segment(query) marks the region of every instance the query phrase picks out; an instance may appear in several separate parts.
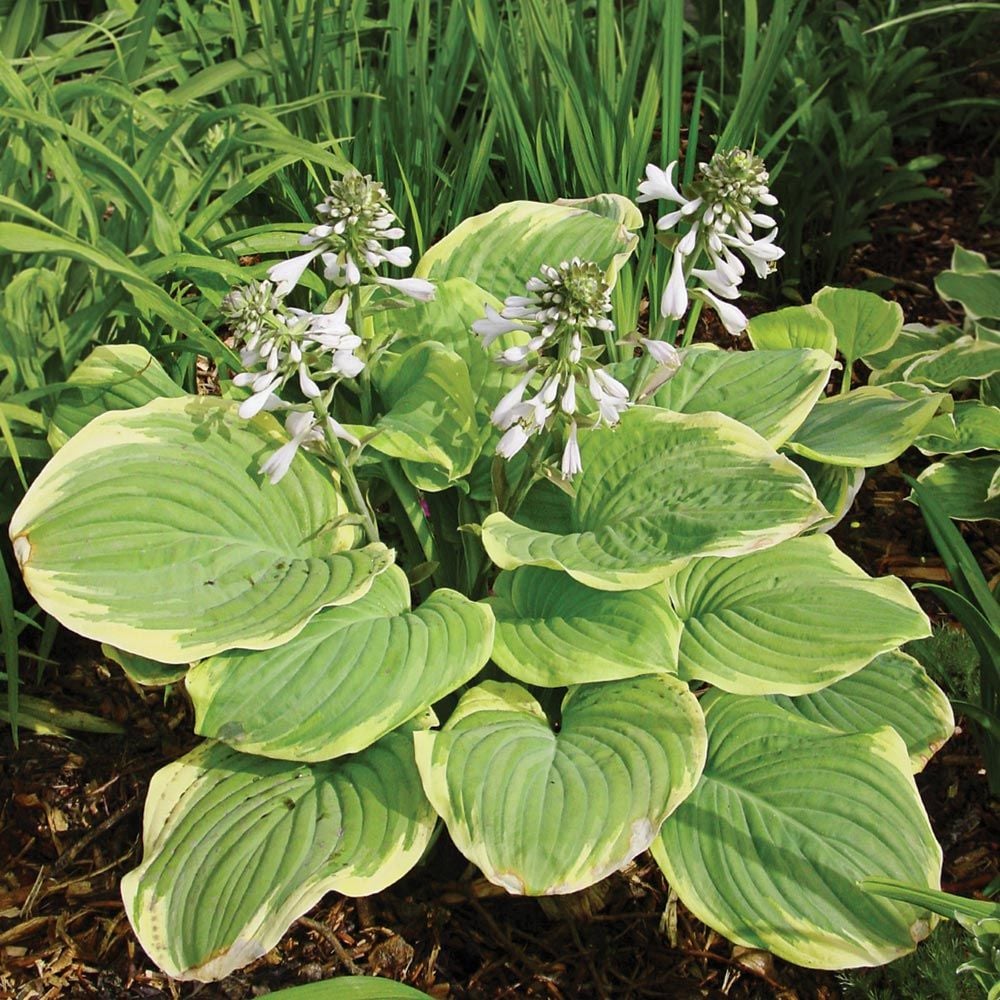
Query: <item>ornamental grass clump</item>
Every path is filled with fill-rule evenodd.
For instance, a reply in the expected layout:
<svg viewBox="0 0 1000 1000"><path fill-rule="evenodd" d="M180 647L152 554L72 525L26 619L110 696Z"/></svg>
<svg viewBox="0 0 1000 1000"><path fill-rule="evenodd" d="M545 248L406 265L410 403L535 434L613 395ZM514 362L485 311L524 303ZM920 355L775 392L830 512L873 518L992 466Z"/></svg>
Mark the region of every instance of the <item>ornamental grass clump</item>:
<svg viewBox="0 0 1000 1000"><path fill-rule="evenodd" d="M912 949L934 923L926 907L867 895L857 885L870 876L937 888L942 859L912 779L953 729L949 702L900 646L930 632L927 619L899 579L868 577L822 531L846 511L859 470L899 454L921 431L941 402L935 393L824 396L837 351L859 342L857 302L834 289L814 309L815 342L779 341L787 316L772 324L770 345L746 353L673 345L662 333L614 328L609 296L638 243L639 208L619 194L553 204L514 202L466 220L418 259L410 277L385 279L378 268L410 262L381 185L355 172L334 183L299 256L262 266L222 300L222 319L241 350L222 398L160 394L156 359L132 345L86 360L140 386L129 401L99 389L63 425L77 428L33 485L10 523L14 550L34 599L66 626L107 644L139 683L184 682L203 743L153 776L145 811L142 862L121 883L129 920L149 955L173 978L214 981L265 953L327 891L366 896L399 880L418 863L442 822L456 847L495 884L525 895L574 893L608 876L649 848L688 909L733 941L817 968L880 964ZM761 269L776 255L765 177L753 156L735 151L713 157L699 182L681 196L667 172L648 167L644 195L675 192L684 233L674 248L674 269L702 297L713 295L697 256L702 253L734 291L740 257ZM311 303L305 271L318 258L330 287Z"/></svg>

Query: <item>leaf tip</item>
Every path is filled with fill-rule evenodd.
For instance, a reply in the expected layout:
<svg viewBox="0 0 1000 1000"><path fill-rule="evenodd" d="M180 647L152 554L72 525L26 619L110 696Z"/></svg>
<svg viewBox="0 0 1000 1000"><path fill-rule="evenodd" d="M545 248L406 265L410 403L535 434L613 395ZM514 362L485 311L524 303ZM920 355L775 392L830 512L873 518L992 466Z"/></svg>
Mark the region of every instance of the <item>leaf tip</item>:
<svg viewBox="0 0 1000 1000"><path fill-rule="evenodd" d="M22 572L27 565L31 555L32 549L30 542L26 534L21 534L12 539L14 555Z"/></svg>

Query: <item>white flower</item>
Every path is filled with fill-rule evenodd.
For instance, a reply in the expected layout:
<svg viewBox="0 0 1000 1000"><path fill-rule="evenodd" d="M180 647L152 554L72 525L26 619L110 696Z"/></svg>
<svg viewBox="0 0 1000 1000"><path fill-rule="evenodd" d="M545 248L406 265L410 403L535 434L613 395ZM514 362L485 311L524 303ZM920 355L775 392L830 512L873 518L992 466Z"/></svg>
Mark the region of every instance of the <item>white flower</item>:
<svg viewBox="0 0 1000 1000"><path fill-rule="evenodd" d="M618 423L621 412L628 408L630 404L628 388L601 368L590 368L588 372L588 386L590 393L599 409L599 423L602 421L612 426Z"/></svg>
<svg viewBox="0 0 1000 1000"><path fill-rule="evenodd" d="M522 449L527 442L530 436L525 427L520 423L514 423L503 436L497 446L496 453L502 457L510 459Z"/></svg>
<svg viewBox="0 0 1000 1000"><path fill-rule="evenodd" d="M528 384L535 373L536 369L532 367L517 384L517 385L504 395L493 411L491 418L492 423L501 429L507 429L516 418L517 407L521 404Z"/></svg>
<svg viewBox="0 0 1000 1000"><path fill-rule="evenodd" d="M582 470L581 456L577 440L577 423L572 420L564 449L560 466L563 479L570 479Z"/></svg>
<svg viewBox="0 0 1000 1000"><path fill-rule="evenodd" d="M673 175L678 165L678 161L673 161L664 170L651 163L645 167L646 179L638 185L639 195L636 202L644 202L654 200L668 200L685 204L687 200L674 185Z"/></svg>
<svg viewBox="0 0 1000 1000"><path fill-rule="evenodd" d="M641 342L649 354L657 364L674 372L679 369L681 362L681 356L676 347L662 340L653 340L644 338Z"/></svg>
<svg viewBox="0 0 1000 1000"><path fill-rule="evenodd" d="M287 295L297 284L310 263L320 254L321 250L317 248L274 265L267 271L269 279L276 284L276 295L281 296Z"/></svg>
<svg viewBox="0 0 1000 1000"><path fill-rule="evenodd" d="M686 277L684 271L684 257L678 252L674 254L670 277L661 299L660 310L662 316L674 319L680 319L688 309L688 296L686 286Z"/></svg>
<svg viewBox="0 0 1000 1000"><path fill-rule="evenodd" d="M576 412L576 376L570 375L567 380L567 384L563 393L560 406L563 412L570 416Z"/></svg>
<svg viewBox="0 0 1000 1000"><path fill-rule="evenodd" d="M472 331L482 337L483 346L488 348L496 338L506 333L516 330L523 330L524 328L519 322L513 321L495 310L489 304L485 304L486 317L476 321L472 325Z"/></svg>
<svg viewBox="0 0 1000 1000"><path fill-rule="evenodd" d="M261 464L259 472L268 477L272 485L277 484L282 479L289 469L297 451L306 441L322 439L322 431L315 428L316 416L311 412L293 412L286 418L286 429L291 436L291 440L280 447Z"/></svg>
<svg viewBox="0 0 1000 1000"><path fill-rule="evenodd" d="M707 290L703 289L696 289L691 292L710 304L729 333L735 336L739 335L747 326L748 321L745 315L735 306L720 299Z"/></svg>
<svg viewBox="0 0 1000 1000"><path fill-rule="evenodd" d="M377 283L394 289L418 301L425 302L433 301L436 294L436 288L434 284L423 279L417 278L396 279L384 277L377 277Z"/></svg>
<svg viewBox="0 0 1000 1000"><path fill-rule="evenodd" d="M718 268L712 270L695 268L690 271L692 276L697 278L711 290L714 294L727 299L739 298L739 291L738 282L734 283L729 279L728 275Z"/></svg>

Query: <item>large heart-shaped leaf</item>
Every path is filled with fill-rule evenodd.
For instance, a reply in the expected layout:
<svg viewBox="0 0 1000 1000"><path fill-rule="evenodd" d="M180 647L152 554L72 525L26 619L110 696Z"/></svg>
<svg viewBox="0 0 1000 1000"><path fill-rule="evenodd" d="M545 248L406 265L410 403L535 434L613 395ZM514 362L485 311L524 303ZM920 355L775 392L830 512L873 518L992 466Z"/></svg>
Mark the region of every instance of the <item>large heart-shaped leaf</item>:
<svg viewBox="0 0 1000 1000"><path fill-rule="evenodd" d="M834 363L832 357L821 350L784 349L748 352L690 349L683 352L681 366L673 377L655 393L654 400L658 406L684 413L720 412L750 427L776 448L799 427L822 393Z"/></svg>
<svg viewBox="0 0 1000 1000"><path fill-rule="evenodd" d="M907 747L912 769L916 774L954 732L954 715L947 697L915 659L896 649L879 655L861 670L820 691L795 697L771 694L768 699L794 714L844 733L873 732L888 724L900 735Z"/></svg>
<svg viewBox="0 0 1000 1000"><path fill-rule="evenodd" d="M684 624L681 640L678 673L684 679L700 679L737 694L798 694L816 691L860 669L878 654L930 633L929 621L905 585L894 577L871 579L823 534L790 540L767 550L733 559L695 559L668 582L671 598Z"/></svg>
<svg viewBox="0 0 1000 1000"><path fill-rule="evenodd" d="M937 411L941 396L932 392L915 398L907 398L886 387L866 386L841 395L820 400L786 446L796 453L820 462L855 467L871 467L884 464L899 456L923 430Z"/></svg>
<svg viewBox="0 0 1000 1000"><path fill-rule="evenodd" d="M872 379L880 384L893 379L945 389L968 380L981 380L1000 372L1000 344L964 335L938 350L905 360L879 373Z"/></svg>
<svg viewBox="0 0 1000 1000"><path fill-rule="evenodd" d="M537 274L543 264L558 265L561 261L575 257L596 262L613 278L639 240L631 231L642 226L641 214L632 202L620 195L606 194L578 201L550 204L522 201L503 204L485 214L467 219L425 254L415 268L414 275L439 281L464 276L500 299L513 295L523 295L527 280Z"/></svg>
<svg viewBox="0 0 1000 1000"><path fill-rule="evenodd" d="M540 705L519 685L487 682L465 694L443 731L414 734L417 761L427 795L445 821L456 845L493 882L514 893L534 895L568 893L591 885L624 865L648 847L664 818L687 796L701 773L705 750L704 724L697 700L678 679L663 674L573 687L563 701L559 733L554 733Z"/></svg>
<svg viewBox="0 0 1000 1000"><path fill-rule="evenodd" d="M857 358L885 350L892 346L901 331L904 319L902 309L898 303L885 300L869 292L853 289L828 287L820 290L813 298L812 302L830 322L836 336L838 348L845 358L849 367Z"/></svg>
<svg viewBox="0 0 1000 1000"><path fill-rule="evenodd" d="M738 697L715 691L702 698L709 731L709 758L699 785L664 825L651 850L680 899L698 918L740 945L767 950L798 965L828 969L881 964L912 950L935 922L926 910L869 896L857 884L866 876L890 877L919 886L938 888L942 858L915 786L905 745L892 728L860 735L842 735L759 698Z"/></svg>
<svg viewBox="0 0 1000 1000"><path fill-rule="evenodd" d="M386 455L401 459L408 476L419 488L431 491L444 489L468 473L480 451L484 437L476 424L476 404L466 364L458 354L433 341L414 346L390 365L381 381L381 393L388 408L374 426L378 433L371 438L369 446Z"/></svg>
<svg viewBox="0 0 1000 1000"><path fill-rule="evenodd" d="M361 750L473 677L489 658L493 637L493 622L490 610L451 590L437 590L413 613L405 574L395 565L377 578L367 594L350 605L321 610L295 637L278 649L259 652L229 651L202 661L191 669L185 682L196 709L196 733L220 739L243 751L298 761L325 760Z"/></svg>
<svg viewBox="0 0 1000 1000"><path fill-rule="evenodd" d="M694 555L735 555L773 545L797 534L826 514L804 473L750 429L718 413L684 415L649 407L635 407L624 415L618 428L602 428L580 435L583 468L570 511L573 532L563 535L531 529L498 512L486 518L482 540L490 557L504 570L527 564L566 571L578 581L598 589L619 590L640 589L660 581L679 568L681 560Z"/></svg>
<svg viewBox="0 0 1000 1000"><path fill-rule="evenodd" d="M26 583L39 604L62 623L81 634L163 663L184 663L232 647L265 649L287 642L320 607L357 600L392 560L392 552L378 543L355 550L356 528L336 525L347 509L327 470L301 451L280 483L274 486L256 472L262 458L288 440L275 419L265 413L248 422L239 418L234 402L208 397L157 399L140 408L104 414L74 436L45 468L13 516L9 530Z"/></svg>
<svg viewBox="0 0 1000 1000"><path fill-rule="evenodd" d="M948 270L939 274L935 280L935 287L938 293L943 299L959 302L970 318L977 319L987 317L1000 317L1000 271L988 270L988 266L984 269L973 271Z"/></svg>
<svg viewBox="0 0 1000 1000"><path fill-rule="evenodd" d="M289 925L331 890L358 897L377 892L401 878L421 857L437 820L421 789L413 758L410 727L392 733L358 755L313 766L242 754L221 743L208 742L156 773L151 783L143 820L143 864L122 879L121 889L129 919L145 951L174 979L218 980L270 950Z"/></svg>
<svg viewBox="0 0 1000 1000"><path fill-rule="evenodd" d="M494 585L494 597L488 601L498 619L492 658L505 672L526 683L549 688L661 672L676 673L681 624L668 599L666 589L660 584L647 589L615 593L590 589L565 574L534 567L522 567L512 572L500 572Z"/></svg>
<svg viewBox="0 0 1000 1000"><path fill-rule="evenodd" d="M754 316L748 324L747 333L755 349L760 350L790 348L810 348L825 351L831 358L836 354L837 340L832 323L816 305L805 305L786 308Z"/></svg>
<svg viewBox="0 0 1000 1000"><path fill-rule="evenodd" d="M889 380L896 377L889 374L890 370L898 371L902 366L913 360L919 355L938 350L953 342L962 333L956 326L940 325L931 327L923 324L906 324L890 348L861 356L864 363L880 377Z"/></svg>
<svg viewBox="0 0 1000 1000"><path fill-rule="evenodd" d="M951 518L962 520L1000 519L1000 498L995 489L1000 470L1000 456L989 455L981 457L955 456L931 465L920 474L917 481L930 492Z"/></svg>
<svg viewBox="0 0 1000 1000"><path fill-rule="evenodd" d="M983 449L1000 451L1000 407L986 405L978 400L957 401L952 413L939 414L927 426L915 443L919 450L926 455L942 453L951 454L960 454Z"/></svg>
<svg viewBox="0 0 1000 1000"><path fill-rule="evenodd" d="M48 440L54 451L96 416L108 411L135 408L159 397L180 397L187 394L167 374L157 360L142 346L135 344L100 345L69 375L67 388L60 393L49 427Z"/></svg>

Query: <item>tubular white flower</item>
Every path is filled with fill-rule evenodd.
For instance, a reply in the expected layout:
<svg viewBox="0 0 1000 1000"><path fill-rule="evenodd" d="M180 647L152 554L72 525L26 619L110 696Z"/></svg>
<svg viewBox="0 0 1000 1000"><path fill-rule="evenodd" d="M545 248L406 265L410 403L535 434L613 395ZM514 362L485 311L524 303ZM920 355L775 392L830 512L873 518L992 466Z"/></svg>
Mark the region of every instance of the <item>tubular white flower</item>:
<svg viewBox="0 0 1000 1000"><path fill-rule="evenodd" d="M528 385L537 369L532 367L517 384L514 388L504 395L493 411L491 418L492 423L501 429L508 429L516 417L516 409L522 401Z"/></svg>
<svg viewBox="0 0 1000 1000"><path fill-rule="evenodd" d="M316 417L312 412L297 412L290 413L286 420L286 429L292 436L290 441L280 447L260 465L259 472L267 476L272 485L277 484L288 471L299 448L308 440L322 440L322 431L315 429Z"/></svg>
<svg viewBox="0 0 1000 1000"><path fill-rule="evenodd" d="M483 346L488 348L496 338L511 331L524 329L522 324L512 320L499 313L489 304L485 304L486 317L472 323L472 330L482 338Z"/></svg>
<svg viewBox="0 0 1000 1000"><path fill-rule="evenodd" d="M734 299L740 296L738 284L730 281L718 268L709 270L705 269L694 268L690 273L704 284L717 296L727 299Z"/></svg>
<svg viewBox="0 0 1000 1000"><path fill-rule="evenodd" d="M665 170L658 167L651 163L645 167L646 180L638 185L639 195L635 201L644 202L655 200L667 200L685 204L687 200L674 185L673 176L679 162L675 160L668 165Z"/></svg>
<svg viewBox="0 0 1000 1000"><path fill-rule="evenodd" d="M380 284L394 289L418 301L425 302L432 301L436 294L436 289L434 284L423 279L417 278L396 279L384 277L379 277L375 280Z"/></svg>
<svg viewBox="0 0 1000 1000"><path fill-rule="evenodd" d="M746 328L748 322L746 316L735 306L718 298L706 289L695 289L693 293L707 302L716 312L727 331L732 335L737 336Z"/></svg>
<svg viewBox="0 0 1000 1000"><path fill-rule="evenodd" d="M522 449L527 442L530 436L524 426L520 423L514 423L503 436L497 446L496 453L502 457L510 459Z"/></svg>
<svg viewBox="0 0 1000 1000"><path fill-rule="evenodd" d="M561 400L561 410L568 415L573 415L576 411L576 377L570 374Z"/></svg>
<svg viewBox="0 0 1000 1000"><path fill-rule="evenodd" d="M681 362L681 356L676 347L662 340L653 340L644 338L641 342L649 354L659 366L675 371L679 369Z"/></svg>
<svg viewBox="0 0 1000 1000"><path fill-rule="evenodd" d="M682 254L675 252L669 281L661 298L660 311L662 316L674 319L680 319L688 309L688 295L686 287L686 277L684 273L684 258Z"/></svg>
<svg viewBox="0 0 1000 1000"><path fill-rule="evenodd" d="M297 284L310 263L322 252L319 247L274 265L268 270L268 278L276 284L276 295L281 296L287 295Z"/></svg>
<svg viewBox="0 0 1000 1000"><path fill-rule="evenodd" d="M577 423L572 420L564 449L560 466L563 479L570 479L582 471L582 461L577 439Z"/></svg>

